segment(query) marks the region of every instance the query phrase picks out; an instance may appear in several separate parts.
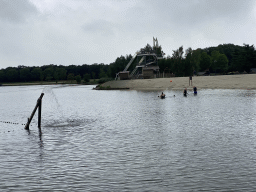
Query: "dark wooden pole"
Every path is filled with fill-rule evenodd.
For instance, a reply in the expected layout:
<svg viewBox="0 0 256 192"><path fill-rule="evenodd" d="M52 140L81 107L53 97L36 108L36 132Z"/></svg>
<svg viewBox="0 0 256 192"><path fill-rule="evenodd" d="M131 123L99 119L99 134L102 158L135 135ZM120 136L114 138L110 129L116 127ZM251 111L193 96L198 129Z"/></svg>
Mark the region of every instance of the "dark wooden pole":
<svg viewBox="0 0 256 192"><path fill-rule="evenodd" d="M28 121L25 127L25 129L29 129L29 125L37 109L38 105L37 103L30 117L29 119L28 117Z"/></svg>
<svg viewBox="0 0 256 192"><path fill-rule="evenodd" d="M38 128L39 126L40 125L40 130L41 128L41 101L44 94L45 93L41 93L41 95L38 99L35 107L30 117L29 119L28 117L28 121L26 125L25 124L25 129L29 129L29 125L38 107L40 108L39 113L38 111ZM39 120L40 117L40 121ZM39 123L40 122L40 124Z"/></svg>
<svg viewBox="0 0 256 192"><path fill-rule="evenodd" d="M41 112L42 100L39 100L38 105L38 126L40 133L41 131Z"/></svg>

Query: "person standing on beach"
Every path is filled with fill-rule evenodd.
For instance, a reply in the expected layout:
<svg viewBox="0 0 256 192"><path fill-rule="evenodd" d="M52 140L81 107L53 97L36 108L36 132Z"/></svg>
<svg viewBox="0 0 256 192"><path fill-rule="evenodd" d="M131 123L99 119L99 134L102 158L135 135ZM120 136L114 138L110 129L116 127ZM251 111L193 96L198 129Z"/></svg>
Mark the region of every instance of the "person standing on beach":
<svg viewBox="0 0 256 192"><path fill-rule="evenodd" d="M185 88L183 92L183 94L186 98L187 94L187 88Z"/></svg>
<svg viewBox="0 0 256 192"><path fill-rule="evenodd" d="M197 87L193 86L193 90L195 95L197 94Z"/></svg>
<svg viewBox="0 0 256 192"><path fill-rule="evenodd" d="M191 87L192 85L192 76L190 76L189 79L189 87L190 85L190 81L191 83Z"/></svg>

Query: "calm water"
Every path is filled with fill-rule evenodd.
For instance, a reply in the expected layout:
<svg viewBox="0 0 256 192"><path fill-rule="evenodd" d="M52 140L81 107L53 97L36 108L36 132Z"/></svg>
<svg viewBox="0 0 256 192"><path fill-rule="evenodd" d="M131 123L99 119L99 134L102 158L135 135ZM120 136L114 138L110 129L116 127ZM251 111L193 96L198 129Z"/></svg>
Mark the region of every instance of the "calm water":
<svg viewBox="0 0 256 192"><path fill-rule="evenodd" d="M165 91L167 98L162 100L157 97L161 92L129 91L98 91L92 90L92 86L26 86L22 87L0 87L0 191L183 191L256 191L256 90L200 90L196 97L191 92L187 97L183 97L181 91ZM37 125L37 112L32 122L29 131L24 130L24 125L35 106L37 99L44 92L42 111L42 137L39 136Z"/></svg>

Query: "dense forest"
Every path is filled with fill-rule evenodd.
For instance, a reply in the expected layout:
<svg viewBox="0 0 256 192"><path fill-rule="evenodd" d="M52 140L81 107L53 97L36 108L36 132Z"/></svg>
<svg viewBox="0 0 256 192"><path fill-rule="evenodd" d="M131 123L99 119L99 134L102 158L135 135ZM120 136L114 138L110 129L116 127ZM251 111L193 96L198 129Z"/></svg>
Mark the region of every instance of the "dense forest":
<svg viewBox="0 0 256 192"><path fill-rule="evenodd" d="M220 74L250 72L251 68L256 68L256 51L254 45L245 44L241 46L230 44L225 44L215 47L208 47L208 48L192 50L191 48L184 50L182 46L172 52L172 56L169 55L157 61L161 72L167 71L174 74L177 76L187 76L199 73L197 72L207 71ZM43 81L55 81L57 82L61 80L76 80L78 83L82 81L87 82L91 79L99 79L114 78L119 71L122 71L131 59L133 55L129 54L129 55L118 57L113 63L107 64L94 64L90 65L84 64L79 66L73 65L66 66L53 64L45 65L40 67L36 66L30 67L21 65L17 67L9 67L5 69L0 69L0 82L20 82ZM156 50L148 44L143 49L150 52L154 51L158 54L162 52L161 48Z"/></svg>

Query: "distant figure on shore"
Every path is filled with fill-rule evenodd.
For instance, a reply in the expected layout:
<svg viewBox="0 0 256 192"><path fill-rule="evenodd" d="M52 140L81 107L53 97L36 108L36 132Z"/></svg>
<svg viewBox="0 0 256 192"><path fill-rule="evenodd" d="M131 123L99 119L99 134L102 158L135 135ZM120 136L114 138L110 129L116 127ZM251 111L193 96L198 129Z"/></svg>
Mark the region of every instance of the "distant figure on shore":
<svg viewBox="0 0 256 192"><path fill-rule="evenodd" d="M191 87L192 85L192 76L190 76L189 79L189 87L190 85L190 81L191 83Z"/></svg>
<svg viewBox="0 0 256 192"><path fill-rule="evenodd" d="M183 94L186 98L187 94L187 88L185 88L183 92Z"/></svg>
<svg viewBox="0 0 256 192"><path fill-rule="evenodd" d="M193 86L194 95L198 94L197 93L197 87Z"/></svg>
<svg viewBox="0 0 256 192"><path fill-rule="evenodd" d="M166 98L165 97L165 95L162 91L162 95L161 93L160 97L162 99ZM159 97L159 96L158 95L158 97Z"/></svg>

